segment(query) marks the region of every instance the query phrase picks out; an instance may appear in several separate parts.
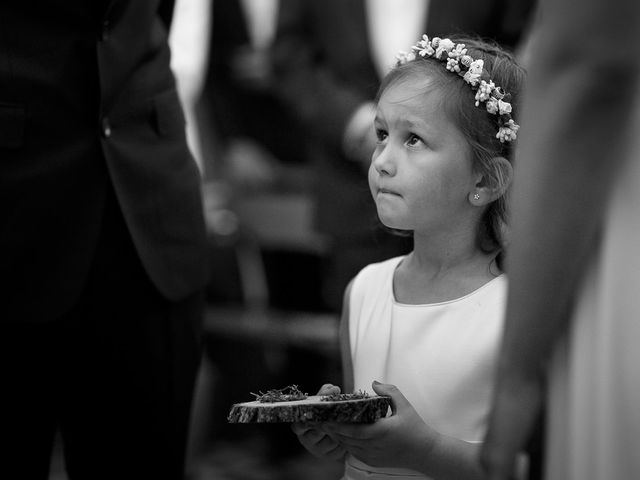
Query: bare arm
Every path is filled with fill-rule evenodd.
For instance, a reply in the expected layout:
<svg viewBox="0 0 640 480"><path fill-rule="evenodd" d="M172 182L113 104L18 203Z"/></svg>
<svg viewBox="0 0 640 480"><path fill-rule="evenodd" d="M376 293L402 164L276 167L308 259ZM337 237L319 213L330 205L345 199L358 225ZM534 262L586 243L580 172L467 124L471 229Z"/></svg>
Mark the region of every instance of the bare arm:
<svg viewBox="0 0 640 480"><path fill-rule="evenodd" d="M326 424L325 429L339 441L348 452L369 465L381 467L395 467L412 469L441 480L469 480L482 479L483 475L477 460L479 444L470 443L441 434L425 423L399 389L392 385L374 382L373 387L377 394L391 396L392 415L371 424Z"/></svg>
<svg viewBox="0 0 640 480"><path fill-rule="evenodd" d="M626 128L633 108L639 68L632 60L640 53L640 3L634 0L591 0L577 5L569 0L542 1L542 20L534 43L522 121L521 142L515 168L512 246L506 259L510 280L504 339L500 361L498 386L489 430L482 457L492 479L508 479L515 454L524 444L541 402L541 382L556 341L566 327L577 291L594 248L613 187L624 159L629 132Z"/></svg>

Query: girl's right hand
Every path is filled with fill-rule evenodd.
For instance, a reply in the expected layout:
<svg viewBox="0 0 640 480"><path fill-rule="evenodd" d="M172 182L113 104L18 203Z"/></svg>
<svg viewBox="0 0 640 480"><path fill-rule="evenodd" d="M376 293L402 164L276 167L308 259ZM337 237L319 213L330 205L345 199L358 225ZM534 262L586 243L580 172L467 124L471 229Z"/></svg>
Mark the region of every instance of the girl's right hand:
<svg viewBox="0 0 640 480"><path fill-rule="evenodd" d="M319 458L327 458L335 460L341 460L344 456L346 452L339 442L323 429L322 424L316 423L294 423L291 427L292 431L297 435L299 441L310 453ZM340 387L330 384L324 384L316 395L328 395L341 393Z"/></svg>

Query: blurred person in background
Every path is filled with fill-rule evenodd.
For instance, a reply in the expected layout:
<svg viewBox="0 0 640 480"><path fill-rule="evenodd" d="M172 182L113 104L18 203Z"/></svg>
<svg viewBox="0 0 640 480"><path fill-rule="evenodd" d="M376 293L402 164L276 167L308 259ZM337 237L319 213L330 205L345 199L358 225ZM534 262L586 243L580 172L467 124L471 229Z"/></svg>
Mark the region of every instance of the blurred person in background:
<svg viewBox="0 0 640 480"><path fill-rule="evenodd" d="M171 51L171 68L175 75L178 94L185 114L187 143L204 177L212 167L210 163L212 158L205 158L205 151L208 155L210 151L203 147L203 142L211 142L215 135L213 131L203 131L197 111L205 81L205 76L208 66L209 41L211 33L211 12L214 0L174 0L174 9L169 36L169 44ZM202 138L203 132L207 138Z"/></svg>
<svg viewBox="0 0 640 480"><path fill-rule="evenodd" d="M280 0L226 0L213 2L211 10L212 18L212 30L208 56L209 62L199 112L208 123L208 127L216 131L219 139L222 156L212 173L215 178L220 178L245 188L263 188L280 181L281 166L305 164L303 131L284 107L274 91L274 80L270 54L280 8Z"/></svg>
<svg viewBox="0 0 640 480"><path fill-rule="evenodd" d="M636 60L640 54L640 3L632 0L590 0L577 5L567 0L544 1L541 5L530 48L529 79L523 110L523 127L515 171L512 244L506 260L510 283L497 389L482 458L489 480L507 480L511 475L514 459L526 440L546 396L547 405L545 478L549 480L618 480L640 478L640 460L636 443L640 433L640 380L639 365L640 255L636 254L640 239L640 146L637 133L640 128L640 74Z"/></svg>
<svg viewBox="0 0 640 480"><path fill-rule="evenodd" d="M445 37L449 34L463 32L499 42L504 47L515 48L524 32L533 1L507 2L488 0L477 2L442 0L331 0L320 2L309 0L281 0L279 27L274 47L274 60L280 95L305 128L308 137L307 154L315 168L314 183L316 216L315 227L330 240L326 270L323 276L324 297L327 308L337 312L341 307L343 292L349 280L366 264L408 252L412 246L409 239L395 236L380 228L372 200L367 194L366 173L376 141L373 125L373 99L380 80L393 64L398 51L403 50L425 31L431 35Z"/></svg>
<svg viewBox="0 0 640 480"><path fill-rule="evenodd" d="M1 294L0 373L3 383L2 429L5 442L0 454L3 475L9 478L47 479L56 430L61 434L68 478L130 478L183 479L185 443L193 384L200 356L202 290L209 278L199 170L187 146L183 114L171 69L167 37L174 2L157 0L101 1L8 0L0 3L0 290Z"/></svg>
<svg viewBox="0 0 640 480"><path fill-rule="evenodd" d="M233 213L238 222L234 235L219 235L212 228L213 257L229 267L229 275L212 279L207 290L207 300L212 308L228 308L236 315L249 311L269 311L276 316L282 311L317 311L321 306L318 284L319 250L299 237L306 231L311 176L305 150L305 131L277 95L272 65L271 51L281 7L280 0L221 0L212 2L209 14L211 29L207 58L208 63L196 117L201 122L199 129L203 142L214 133L216 137L214 162L206 162L207 194L219 198L221 207ZM214 387L209 398L203 393L198 415L204 420L196 426L202 430L201 460L206 461L208 442L245 444L255 438L265 440L269 462L278 462L282 456L299 449L285 425L269 427L229 425L226 418L230 404L246 400L248 393L305 380L292 367L303 365L305 376L315 377L314 371L326 367L325 359L289 345L275 347L267 341L240 335L232 337L211 332L205 335L205 366L210 366L209 375L202 381L210 381ZM265 234L261 227L269 226L268 235L278 230L273 237ZM206 145L202 152L206 159L211 152ZM262 455L254 448L254 459Z"/></svg>

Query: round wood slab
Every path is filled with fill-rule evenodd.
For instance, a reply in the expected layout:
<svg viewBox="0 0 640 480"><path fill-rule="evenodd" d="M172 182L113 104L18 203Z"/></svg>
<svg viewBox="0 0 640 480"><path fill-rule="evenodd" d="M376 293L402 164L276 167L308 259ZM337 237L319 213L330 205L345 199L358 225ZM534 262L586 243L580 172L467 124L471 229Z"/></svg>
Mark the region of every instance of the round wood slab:
<svg viewBox="0 0 640 480"><path fill-rule="evenodd" d="M372 423L385 416L390 405L390 398L385 396L371 396L366 398L332 401L322 400L323 396L310 396L302 400L267 403L255 401L233 404L227 418L229 423L292 423L315 422L360 423Z"/></svg>

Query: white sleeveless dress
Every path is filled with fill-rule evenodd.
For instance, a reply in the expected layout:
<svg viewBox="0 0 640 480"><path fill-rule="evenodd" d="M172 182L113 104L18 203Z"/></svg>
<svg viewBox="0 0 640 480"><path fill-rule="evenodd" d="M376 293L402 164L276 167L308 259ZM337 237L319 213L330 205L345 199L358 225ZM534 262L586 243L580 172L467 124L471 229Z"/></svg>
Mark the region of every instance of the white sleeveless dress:
<svg viewBox="0 0 640 480"><path fill-rule="evenodd" d="M505 275L497 277L475 291L458 299L434 304L412 305L398 303L393 296L393 273L404 257L397 257L392 259L365 267L355 278L350 297L349 335L354 374L354 388L372 393L371 385L374 380L396 385L425 421L441 433L470 442L481 442L484 436L491 400L497 353L501 339L507 283ZM347 457L344 480L415 479L429 478L419 473L404 469L376 468L367 465L352 457Z"/></svg>

